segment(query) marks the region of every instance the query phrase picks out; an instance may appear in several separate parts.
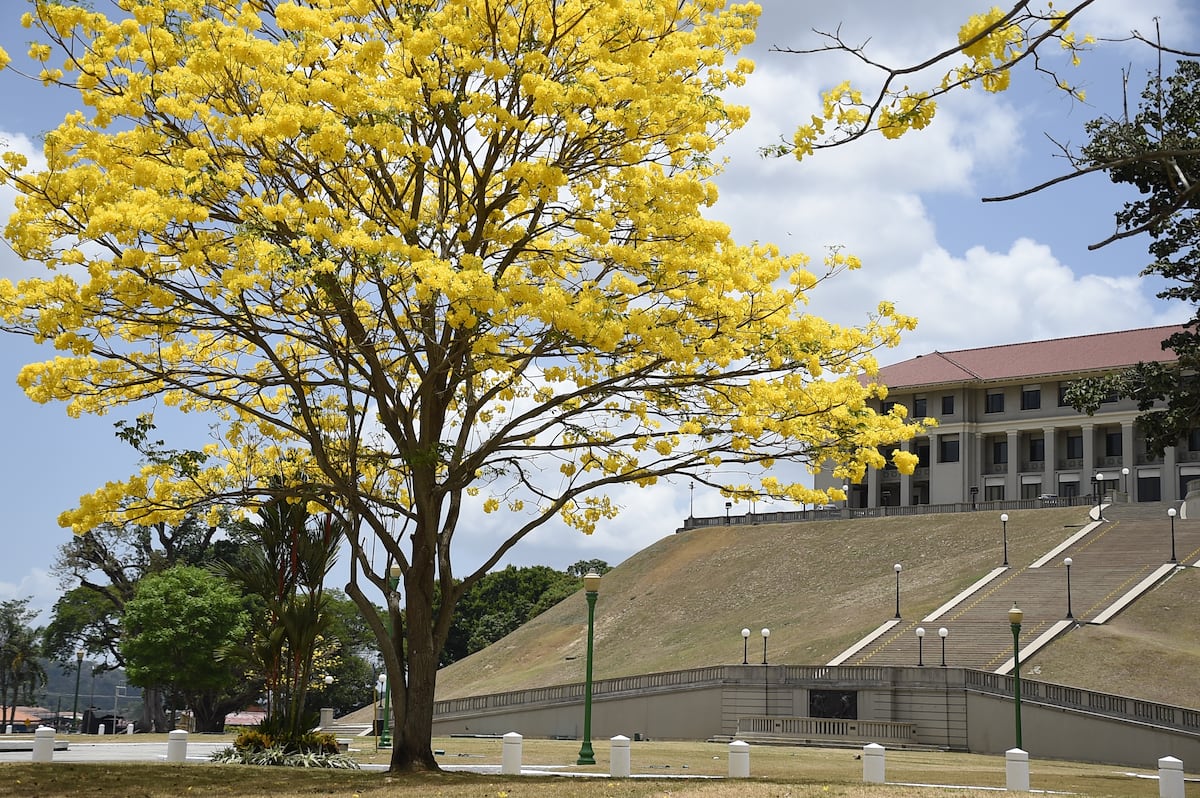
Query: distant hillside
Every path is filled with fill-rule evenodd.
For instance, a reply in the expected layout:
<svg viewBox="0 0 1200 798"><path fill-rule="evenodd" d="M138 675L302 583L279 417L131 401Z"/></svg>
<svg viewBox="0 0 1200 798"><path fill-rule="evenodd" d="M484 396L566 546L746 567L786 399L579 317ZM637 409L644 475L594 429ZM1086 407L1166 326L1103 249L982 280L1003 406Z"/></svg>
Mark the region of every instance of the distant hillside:
<svg viewBox="0 0 1200 798"><path fill-rule="evenodd" d="M902 563L901 602L905 618L924 616L1003 561L1000 514L988 512L709 528L668 536L635 555L604 577L596 610L595 673L596 679L742 661L742 627L750 627L749 660L762 662L762 627L769 627L768 660L774 663L823 664L895 613L895 563ZM580 592L484 650L441 670L438 683L439 699L583 681L587 606ZM1014 566L1027 565L1087 522L1087 507L1009 511L1009 559Z"/></svg>

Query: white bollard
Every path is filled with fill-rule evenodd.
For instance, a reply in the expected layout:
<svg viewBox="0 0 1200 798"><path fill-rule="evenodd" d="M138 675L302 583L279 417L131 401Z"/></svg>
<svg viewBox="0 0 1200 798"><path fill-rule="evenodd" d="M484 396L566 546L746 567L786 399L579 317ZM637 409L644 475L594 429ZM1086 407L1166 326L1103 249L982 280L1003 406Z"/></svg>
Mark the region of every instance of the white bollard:
<svg viewBox="0 0 1200 798"><path fill-rule="evenodd" d="M630 738L622 735L617 735L610 739L610 776L615 777L631 777L631 761Z"/></svg>
<svg viewBox="0 0 1200 798"><path fill-rule="evenodd" d="M1020 748L1014 748L1006 751L1006 790L1011 791L1017 791L1028 792L1030 788L1030 779L1028 753Z"/></svg>
<svg viewBox="0 0 1200 798"><path fill-rule="evenodd" d="M11 723L6 726L6 735L10 735L14 734L14 727Z"/></svg>
<svg viewBox="0 0 1200 798"><path fill-rule="evenodd" d="M168 733L167 762L182 762L186 761L187 755L187 746L188 734L186 730L174 730Z"/></svg>
<svg viewBox="0 0 1200 798"><path fill-rule="evenodd" d="M736 740L729 743L729 753L728 774L730 778L750 778L750 745L742 740Z"/></svg>
<svg viewBox="0 0 1200 798"><path fill-rule="evenodd" d="M106 724L99 724L97 734L101 736L105 735L107 731L107 727Z"/></svg>
<svg viewBox="0 0 1200 798"><path fill-rule="evenodd" d="M135 723L131 721L127 724L125 735L130 735L134 734L135 730Z"/></svg>
<svg viewBox="0 0 1200 798"><path fill-rule="evenodd" d="M516 732L510 732L503 735L501 774L520 775L522 768L522 750L523 736Z"/></svg>
<svg viewBox="0 0 1200 798"><path fill-rule="evenodd" d="M863 747L862 755L863 767L863 781L867 783L876 783L881 784L885 782L885 748L879 744L871 743Z"/></svg>
<svg viewBox="0 0 1200 798"><path fill-rule="evenodd" d="M1185 783L1182 760L1168 756L1158 759L1159 775L1159 792L1160 798L1185 798Z"/></svg>
<svg viewBox="0 0 1200 798"><path fill-rule="evenodd" d="M53 754L55 741L55 731L52 727L40 726L35 730L32 757L32 762L51 762L53 758Z"/></svg>

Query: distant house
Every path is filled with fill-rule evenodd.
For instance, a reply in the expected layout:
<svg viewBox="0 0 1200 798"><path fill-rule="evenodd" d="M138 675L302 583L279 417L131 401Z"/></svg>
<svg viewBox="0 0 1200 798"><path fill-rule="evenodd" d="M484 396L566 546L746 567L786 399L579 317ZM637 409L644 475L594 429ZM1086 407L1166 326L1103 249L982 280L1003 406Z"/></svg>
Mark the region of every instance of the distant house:
<svg viewBox="0 0 1200 798"><path fill-rule="evenodd" d="M230 713L225 716L224 721L226 727L251 727L256 726L263 722L266 718L266 712L264 708L257 706L253 706L238 712Z"/></svg>
<svg viewBox="0 0 1200 798"><path fill-rule="evenodd" d="M1111 373L1139 362L1174 362L1174 353L1161 347L1161 342L1181 327L1169 326L927 354L881 368L877 380L889 388L889 396L877 409L886 410L896 403L904 405L910 418L932 417L938 424L901 447L918 455L919 465L913 475L902 475L892 467L869 471L863 483L850 485L849 506L862 508L1026 499L1047 495L1066 497L1090 495L1097 490L1126 493L1130 501L1151 502L1183 498L1186 482L1200 478L1200 433L1194 433L1160 458L1149 455L1134 422L1138 414L1134 401L1113 399L1092 416L1077 412L1064 401L1064 393L1073 380ZM837 487L839 482L826 473L818 477L817 488Z"/></svg>
<svg viewBox="0 0 1200 798"><path fill-rule="evenodd" d="M40 707L16 706L6 708L5 725L11 724L15 732L25 732L32 731L40 725L55 725L55 711Z"/></svg>

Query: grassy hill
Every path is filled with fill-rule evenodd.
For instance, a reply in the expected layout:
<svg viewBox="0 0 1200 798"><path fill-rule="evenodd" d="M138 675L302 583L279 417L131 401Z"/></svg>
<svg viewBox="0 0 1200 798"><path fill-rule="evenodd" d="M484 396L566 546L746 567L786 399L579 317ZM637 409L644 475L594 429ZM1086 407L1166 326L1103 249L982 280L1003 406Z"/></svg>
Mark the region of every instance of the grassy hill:
<svg viewBox="0 0 1200 798"><path fill-rule="evenodd" d="M627 560L604 578L596 612L596 679L742 661L742 627L751 627L750 662L762 662L761 627L771 628L767 658L772 663L823 664L895 613L895 563L901 563L901 611L906 618L924 616L1003 561L999 514L990 512L751 526L714 527L665 537ZM1200 573L1184 570L1107 626L1079 629L1028 663L1036 678L1189 706L1200 706L1200 688L1179 677L1200 662L1200 610L1192 600ZM439 675L438 698L451 698L583 680L587 605L580 594L558 605L490 647L444 669ZM1008 530L1010 564L1025 566L1087 522L1087 507L1011 511Z"/></svg>

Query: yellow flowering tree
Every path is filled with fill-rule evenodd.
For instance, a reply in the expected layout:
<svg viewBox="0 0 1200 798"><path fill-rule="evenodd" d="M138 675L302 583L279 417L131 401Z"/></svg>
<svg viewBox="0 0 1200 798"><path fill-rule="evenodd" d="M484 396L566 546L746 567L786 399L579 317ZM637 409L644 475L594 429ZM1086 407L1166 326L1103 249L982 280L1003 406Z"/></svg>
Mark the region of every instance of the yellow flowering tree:
<svg viewBox="0 0 1200 798"><path fill-rule="evenodd" d="M167 406L210 418L220 437L202 451L150 458L142 470L86 496L60 520L80 533L101 524L176 522L192 507L294 501L343 523L354 564L347 590L380 640L393 694L396 770L437 768L430 746L436 669L456 600L528 533L557 518L586 534L619 511L606 490L677 476L739 495L769 495L810 503L834 498L772 473L775 462L833 463L839 477L855 480L918 429L900 414L875 413L874 352L914 325L886 302L861 327L839 327L805 312L806 293L826 274L858 264L839 250L818 265L768 245L737 245L725 225L704 215L716 200L717 147L748 115L721 97L753 68L736 53L753 38L758 6L714 0L117 0L107 14L94 4L33 0L22 22L40 37L29 52L44 63L41 82L78 92L81 109L44 136L45 168L33 169L15 151L0 155L0 178L18 193L6 236L18 255L47 267L43 278L0 282L0 327L56 348L56 356L23 368L18 380L33 401L64 401L70 416ZM507 513L493 549L470 574L454 572L453 542L463 513L474 501L486 512Z"/></svg>
<svg viewBox="0 0 1200 798"><path fill-rule="evenodd" d="M1002 92L1010 86L1013 70L1024 61L1051 78L1059 89L1082 101L1085 92L1063 76L1055 62L1044 54L1047 45L1059 47L1072 67L1080 64L1080 53L1095 42L1090 35L1079 36L1069 28L1073 20L1097 0L1075 0L1059 8L1050 0L1041 8L1026 0L1019 0L1006 8L997 6L969 17L959 30L954 44L913 64L886 64L871 57L865 46L848 43L840 30L832 32L816 31L822 44L812 49L779 48L781 52L796 54L837 53L848 54L880 76L876 88L865 91L846 80L822 93L822 109L798 126L791 139L762 149L765 155L805 157L818 150L837 147L876 132L891 140L929 125L936 114L937 98L952 91L980 86L987 92Z"/></svg>

